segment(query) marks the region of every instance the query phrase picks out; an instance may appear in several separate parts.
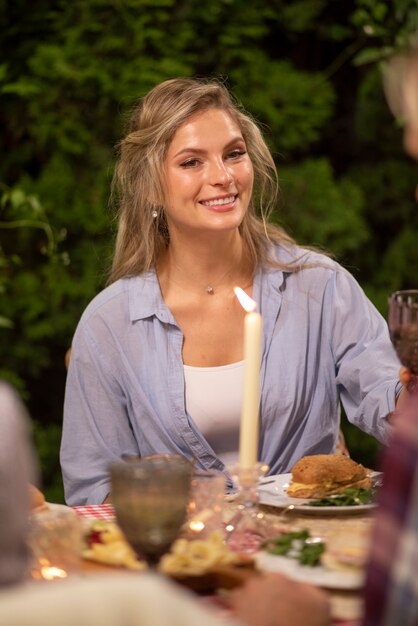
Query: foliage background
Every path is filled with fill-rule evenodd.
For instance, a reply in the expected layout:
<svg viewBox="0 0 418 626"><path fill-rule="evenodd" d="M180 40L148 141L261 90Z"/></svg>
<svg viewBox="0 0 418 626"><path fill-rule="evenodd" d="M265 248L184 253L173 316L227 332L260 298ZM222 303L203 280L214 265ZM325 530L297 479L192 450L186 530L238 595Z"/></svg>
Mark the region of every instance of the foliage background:
<svg viewBox="0 0 418 626"><path fill-rule="evenodd" d="M160 80L182 75L220 76L263 126L277 163L283 193L277 217L301 243L322 246L349 268L384 315L388 293L398 288L416 287L418 215L412 194L417 180L415 167L402 153L401 129L389 112L382 91L380 65L389 54L401 47L418 26L417 0L212 0L208 3L191 0L0 0L0 375L17 385L32 416L47 498L62 501L62 487L58 459L65 376L64 356L81 312L92 297L103 287L112 250L113 222L108 205L109 185L114 164L114 147L121 135L126 116L135 100ZM372 466L376 461L376 442L344 423L352 457Z"/></svg>

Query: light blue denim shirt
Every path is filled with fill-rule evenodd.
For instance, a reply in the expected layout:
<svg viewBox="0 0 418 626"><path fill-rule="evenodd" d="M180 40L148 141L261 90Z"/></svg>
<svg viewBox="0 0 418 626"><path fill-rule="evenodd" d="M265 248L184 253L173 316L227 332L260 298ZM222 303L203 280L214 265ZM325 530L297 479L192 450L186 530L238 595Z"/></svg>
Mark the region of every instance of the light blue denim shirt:
<svg viewBox="0 0 418 626"><path fill-rule="evenodd" d="M254 279L253 294L263 318L263 345L261 380L259 459L268 464L270 474L287 472L298 459L307 454L333 453L337 439L340 419L340 399L350 422L385 443L390 430L386 417L394 409L396 396L400 390L398 375L400 365L391 344L386 323L351 275L337 263L310 251L303 260L310 267L294 273L273 269L259 269ZM195 458L201 467L226 470L186 411L182 351L183 334L162 298L155 271L143 275L117 281L97 295L83 313L74 337L66 387L61 461L67 504L100 504L109 493L109 464L124 455L145 455L155 453L178 453ZM278 247L275 252L281 261L287 262L307 252L298 248L288 251Z"/></svg>

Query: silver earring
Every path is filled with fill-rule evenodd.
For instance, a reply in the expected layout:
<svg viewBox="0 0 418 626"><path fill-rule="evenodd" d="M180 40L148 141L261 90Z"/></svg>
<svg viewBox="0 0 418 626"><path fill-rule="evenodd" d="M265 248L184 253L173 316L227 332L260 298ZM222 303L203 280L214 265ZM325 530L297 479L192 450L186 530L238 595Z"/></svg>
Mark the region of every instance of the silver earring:
<svg viewBox="0 0 418 626"><path fill-rule="evenodd" d="M158 213L157 210L154 209L152 212L152 218L155 219L158 217Z"/></svg>

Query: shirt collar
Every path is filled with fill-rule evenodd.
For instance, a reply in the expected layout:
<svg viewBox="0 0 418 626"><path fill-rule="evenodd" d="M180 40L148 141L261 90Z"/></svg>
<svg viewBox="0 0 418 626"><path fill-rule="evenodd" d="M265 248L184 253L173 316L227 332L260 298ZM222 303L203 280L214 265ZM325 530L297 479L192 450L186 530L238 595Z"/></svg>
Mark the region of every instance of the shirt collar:
<svg viewBox="0 0 418 626"><path fill-rule="evenodd" d="M149 271L141 275L126 279L128 282L130 321L134 322L154 315L163 322L176 323L170 311L163 300L155 269ZM284 272L276 268L259 268L256 271L254 278L253 293L253 298L257 303L257 310L261 312L266 311L266 305L272 306L274 301L280 307L281 299L281 287L284 280ZM277 258L283 256L283 249L276 247L276 254ZM275 274L275 279L271 280L268 275L272 273Z"/></svg>
<svg viewBox="0 0 418 626"><path fill-rule="evenodd" d="M131 323L154 315L164 322L175 322L168 308L164 303L155 270L153 269L144 274L127 279L129 281L128 285L129 301L129 312Z"/></svg>

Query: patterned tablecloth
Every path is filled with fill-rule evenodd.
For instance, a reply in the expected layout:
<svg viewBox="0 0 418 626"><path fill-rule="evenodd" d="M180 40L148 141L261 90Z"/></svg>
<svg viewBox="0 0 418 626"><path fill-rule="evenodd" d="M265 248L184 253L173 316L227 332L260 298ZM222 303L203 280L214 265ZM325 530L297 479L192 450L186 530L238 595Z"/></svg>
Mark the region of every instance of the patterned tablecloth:
<svg viewBox="0 0 418 626"><path fill-rule="evenodd" d="M94 505L78 506L72 507L75 512L83 519L95 519L103 521L114 521L115 517L114 509L112 504L103 504L99 505Z"/></svg>
<svg viewBox="0 0 418 626"><path fill-rule="evenodd" d="M327 517L315 516L312 518L305 516L289 516L288 522L289 530L302 527L309 527L317 533L326 537L329 532L337 526L339 527L368 526L372 520L369 515L344 518L338 517ZM333 617L332 626L359 626L361 613L361 595L356 592L344 591L330 592ZM90 520L115 521L114 507L110 504L77 506L72 508L82 519ZM275 519L278 512L268 507L264 507L264 511L271 520ZM216 598L207 598L206 600L216 605Z"/></svg>

